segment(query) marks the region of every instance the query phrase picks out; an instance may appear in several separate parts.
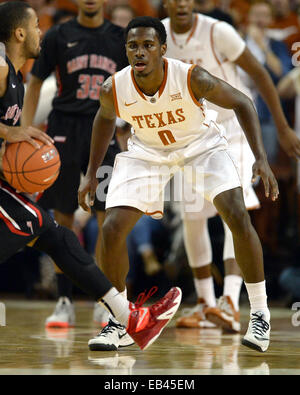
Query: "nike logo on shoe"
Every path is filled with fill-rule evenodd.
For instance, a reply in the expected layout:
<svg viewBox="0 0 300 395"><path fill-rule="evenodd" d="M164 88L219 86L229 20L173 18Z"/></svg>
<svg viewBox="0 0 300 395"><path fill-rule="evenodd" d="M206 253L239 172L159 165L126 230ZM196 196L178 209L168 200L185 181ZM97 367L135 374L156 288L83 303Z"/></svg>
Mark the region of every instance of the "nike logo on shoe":
<svg viewBox="0 0 300 395"><path fill-rule="evenodd" d="M149 313L149 308L141 308L140 311L140 316L137 323L136 328L136 332L138 332L144 329L144 328L147 324L149 319L150 311Z"/></svg>

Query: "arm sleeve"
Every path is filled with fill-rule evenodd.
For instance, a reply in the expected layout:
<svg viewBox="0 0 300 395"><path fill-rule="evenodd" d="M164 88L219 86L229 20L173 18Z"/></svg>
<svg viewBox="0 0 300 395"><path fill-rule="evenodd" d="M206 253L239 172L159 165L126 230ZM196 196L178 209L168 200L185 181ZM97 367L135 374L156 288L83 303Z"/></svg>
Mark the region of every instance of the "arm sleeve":
<svg viewBox="0 0 300 395"><path fill-rule="evenodd" d="M44 81L55 69L57 62L56 63L57 46L58 26L55 26L49 30L46 34L43 40L41 48L41 53L39 57L35 62L32 69L31 73L35 76Z"/></svg>
<svg viewBox="0 0 300 395"><path fill-rule="evenodd" d="M213 38L215 47L218 53L222 54L226 58L230 61L233 62L239 58L244 51L246 46L245 42L238 33L232 26L225 22L217 22L214 27Z"/></svg>

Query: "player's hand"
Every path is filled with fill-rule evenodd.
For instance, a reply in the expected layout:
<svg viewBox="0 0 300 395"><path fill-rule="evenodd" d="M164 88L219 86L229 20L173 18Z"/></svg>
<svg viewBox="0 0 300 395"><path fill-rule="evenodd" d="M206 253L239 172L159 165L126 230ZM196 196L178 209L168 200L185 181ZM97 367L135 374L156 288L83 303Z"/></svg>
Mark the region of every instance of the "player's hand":
<svg viewBox="0 0 300 395"><path fill-rule="evenodd" d="M6 141L12 143L24 141L26 141L39 150L40 146L34 139L36 139L48 145L54 144L54 140L49 136L45 133L38 129L31 126L27 127L23 127L22 126L18 127L9 127L6 137Z"/></svg>
<svg viewBox="0 0 300 395"><path fill-rule="evenodd" d="M278 138L281 146L288 156L292 157L296 159L300 157L300 140L297 136L293 129L287 126L284 130L278 130Z"/></svg>
<svg viewBox="0 0 300 395"><path fill-rule="evenodd" d="M94 204L95 197L97 186L98 186L98 182L95 176L91 176L87 174L82 180L79 187L78 192L78 201L79 205L83 208L83 210L90 212L92 210L90 209ZM86 199L88 193L89 195L89 205L87 204Z"/></svg>
<svg viewBox="0 0 300 395"><path fill-rule="evenodd" d="M271 195L271 199L274 201L278 198L279 192L278 185L275 177L266 159L260 159L255 162L252 169L253 173L252 182L255 182L256 180L259 176L261 177L264 184L265 192L265 196L268 197Z"/></svg>

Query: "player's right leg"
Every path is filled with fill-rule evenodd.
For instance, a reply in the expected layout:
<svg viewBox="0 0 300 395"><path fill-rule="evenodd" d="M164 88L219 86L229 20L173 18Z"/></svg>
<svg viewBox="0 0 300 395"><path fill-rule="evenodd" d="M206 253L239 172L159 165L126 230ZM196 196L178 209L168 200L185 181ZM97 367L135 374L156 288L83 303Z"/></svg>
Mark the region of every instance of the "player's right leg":
<svg viewBox="0 0 300 395"><path fill-rule="evenodd" d="M219 325L225 330L231 332L239 332L241 327L240 323L239 300L241 288L243 281L242 274L236 261L232 234L223 220L224 230L224 247L223 254L224 270L225 274L224 279L223 295L219 298L217 307L207 309L207 316L209 320ZM222 122L227 132L227 137L229 145L229 150L234 159L238 167L240 177L243 188L243 193L246 209L251 210L255 208L259 208L259 201L252 187L252 167L255 159L245 136L236 118L234 117Z"/></svg>
<svg viewBox="0 0 300 395"><path fill-rule="evenodd" d="M48 254L73 282L99 302L103 303L118 321L123 324L136 343L143 349L153 343L176 312L179 306L181 298L181 290L173 287L159 302L147 308L129 303L112 285L96 265L91 256L84 251L73 232L56 224L48 214L25 196L17 193L7 183L0 181L0 233L3 244L0 250L0 262L4 261L28 244L33 243L35 248Z"/></svg>
<svg viewBox="0 0 300 395"><path fill-rule="evenodd" d="M144 213L154 216L163 215L163 193L165 186L171 177L168 172L162 176L160 170L160 159L158 153L152 154L142 151L140 155L142 159L137 158L137 152L132 152L128 151L117 155L106 201L106 215L102 230L101 253L100 260L102 270L116 288L126 297L126 279L129 269L129 261L126 240L128 235L136 223ZM120 327L115 320L111 320L98 336L90 340L89 344L90 350L115 350L122 345L120 341L125 335L125 328Z"/></svg>

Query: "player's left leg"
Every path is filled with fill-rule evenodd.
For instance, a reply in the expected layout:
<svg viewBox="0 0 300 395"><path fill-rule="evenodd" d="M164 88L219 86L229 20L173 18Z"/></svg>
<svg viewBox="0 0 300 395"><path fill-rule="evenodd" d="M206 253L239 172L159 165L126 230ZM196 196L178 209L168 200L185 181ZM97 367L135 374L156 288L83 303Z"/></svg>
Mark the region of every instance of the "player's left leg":
<svg viewBox="0 0 300 395"><path fill-rule="evenodd" d="M264 272L262 248L257 234L251 223L250 218L245 206L241 188L234 188L221 193L216 196L213 201L219 213L228 226L233 236L233 240L236 259L243 275L249 298L251 308L249 328L243 340L243 344L247 346L263 352L268 349L270 338L270 313L268 308Z"/></svg>
<svg viewBox="0 0 300 395"><path fill-rule="evenodd" d="M134 226L144 213L153 216L159 217L163 215L163 193L165 186L170 178L170 173L160 175L159 159L159 155L145 152L141 152L141 159L136 158L137 154L129 151L117 155L113 172L109 187L106 204L106 215L102 229L101 252L100 260L102 270L112 283L125 298L126 296L126 279L129 269L129 263L127 247L127 237ZM90 350L115 350L122 346L126 336L126 329L114 320L110 320L108 324L99 335L89 341ZM130 344L126 342L126 346Z"/></svg>
<svg viewBox="0 0 300 395"><path fill-rule="evenodd" d="M223 220L224 232L224 248L223 252L224 272L225 272L224 279L223 295L219 298L217 308L208 308L207 313L208 318L213 322L221 326L224 330L232 332L240 332L240 325L239 300L241 288L243 281L239 267L235 259L233 240L232 235L228 227ZM238 169L243 191L244 199L247 210L253 209L259 207L259 201L252 186L252 168L255 158L252 152L245 136L236 118L232 117L222 123L226 130L230 153L235 160Z"/></svg>

